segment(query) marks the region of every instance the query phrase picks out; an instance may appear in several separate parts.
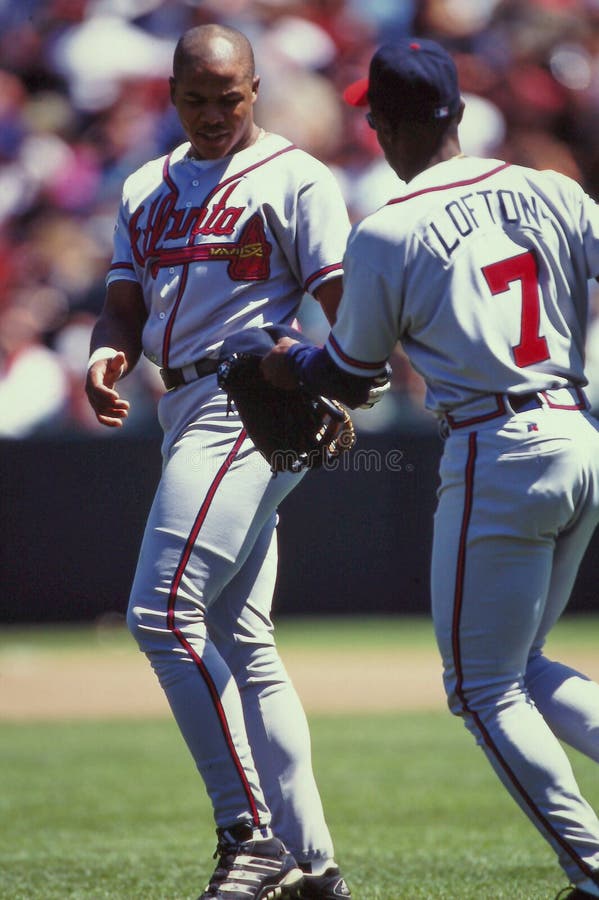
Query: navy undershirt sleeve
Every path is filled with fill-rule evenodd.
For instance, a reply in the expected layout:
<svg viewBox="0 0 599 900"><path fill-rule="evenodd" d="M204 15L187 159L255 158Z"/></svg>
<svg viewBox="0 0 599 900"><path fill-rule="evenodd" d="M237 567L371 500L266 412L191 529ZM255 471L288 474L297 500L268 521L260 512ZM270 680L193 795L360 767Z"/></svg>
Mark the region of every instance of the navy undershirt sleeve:
<svg viewBox="0 0 599 900"><path fill-rule="evenodd" d="M322 349L297 342L287 352L287 356L292 364L293 370L300 383L310 394L320 395L339 400L352 409L367 401L370 389L374 382L373 378L357 376L346 372L337 366L325 348Z"/></svg>

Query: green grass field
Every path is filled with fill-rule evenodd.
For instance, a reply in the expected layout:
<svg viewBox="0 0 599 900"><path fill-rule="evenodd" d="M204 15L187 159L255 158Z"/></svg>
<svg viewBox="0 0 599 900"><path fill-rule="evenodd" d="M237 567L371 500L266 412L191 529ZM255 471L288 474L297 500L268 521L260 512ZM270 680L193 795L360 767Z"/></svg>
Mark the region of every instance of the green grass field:
<svg viewBox="0 0 599 900"><path fill-rule="evenodd" d="M173 722L163 718L150 720L0 722L0 896L5 900L101 900L194 900L213 868L214 831L207 797ZM404 898L550 900L565 883L549 849L503 790L461 723L443 711L395 714L311 716L314 763L340 862L353 889L354 900L400 900ZM297 646L308 637L335 641L352 652L365 642L372 646L431 644L430 623L370 620L280 623L280 646ZM44 652L68 653L74 638L74 629L7 629L0 640L0 677L2 652L22 640ZM571 651L597 645L599 619L587 617L582 621L565 621L556 629L555 644ZM596 766L577 754L571 754L581 787L592 804L599 805ZM119 630L98 643L129 641Z"/></svg>

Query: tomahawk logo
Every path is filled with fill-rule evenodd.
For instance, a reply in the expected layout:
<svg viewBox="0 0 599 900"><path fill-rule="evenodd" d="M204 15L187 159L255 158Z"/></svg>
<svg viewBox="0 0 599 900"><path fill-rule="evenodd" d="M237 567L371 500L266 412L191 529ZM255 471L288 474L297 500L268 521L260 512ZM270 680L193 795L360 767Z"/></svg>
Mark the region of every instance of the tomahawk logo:
<svg viewBox="0 0 599 900"><path fill-rule="evenodd" d="M161 268L185 265L200 261L223 261L228 263L228 276L235 281L260 281L268 279L270 272L270 257L272 246L267 240L263 221L259 212L254 213L241 230L238 239L215 242L205 241L207 237L235 236L236 227L246 207L227 206L227 202L239 182L228 186L217 201L215 192L210 198L212 202L201 207L177 209L178 191L173 191L151 203L145 226L141 227L145 207L141 206L132 216L130 227L131 241L135 258L140 265L149 266L152 277L156 278ZM176 245L164 246L167 241L177 241Z"/></svg>

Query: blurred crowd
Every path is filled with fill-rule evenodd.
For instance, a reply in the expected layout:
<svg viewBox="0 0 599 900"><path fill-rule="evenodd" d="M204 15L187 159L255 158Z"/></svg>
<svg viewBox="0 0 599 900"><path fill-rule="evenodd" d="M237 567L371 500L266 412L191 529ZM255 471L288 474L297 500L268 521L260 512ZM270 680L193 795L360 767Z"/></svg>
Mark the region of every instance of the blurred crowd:
<svg viewBox="0 0 599 900"><path fill-rule="evenodd" d="M94 421L83 394L90 330L103 302L105 273L111 256L113 226L124 178L142 163L171 149L183 139L167 91L176 38L191 25L216 22L240 28L252 40L262 81L256 116L259 125L284 135L329 165L340 181L353 222L372 211L396 193L399 187L360 111L344 106L340 95L345 85L366 73L371 53L382 41L414 33L435 38L455 53L467 107L460 133L464 151L542 168L553 168L575 178L599 200L599 0L196 0L0 0L0 437L19 438L46 433L81 435L106 432ZM395 361L393 398L358 418L358 428L428 427L429 417L421 410L423 386L398 350ZM144 360L121 385L133 408L125 432L138 435L155 428L155 404L162 390L157 368ZM593 291L588 347L591 402L599 408L599 299ZM326 336L326 322L313 299L305 298L300 315L302 326L316 341Z"/></svg>

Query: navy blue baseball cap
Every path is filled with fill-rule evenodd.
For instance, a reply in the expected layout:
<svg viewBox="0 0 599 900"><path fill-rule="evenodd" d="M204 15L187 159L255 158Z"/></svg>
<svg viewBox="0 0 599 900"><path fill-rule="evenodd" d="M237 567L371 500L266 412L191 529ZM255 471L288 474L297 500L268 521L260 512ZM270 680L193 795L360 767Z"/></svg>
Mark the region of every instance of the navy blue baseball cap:
<svg viewBox="0 0 599 900"><path fill-rule="evenodd" d="M421 121L443 120L458 113L461 99L456 66L451 56L441 45L429 39L412 37L385 44L376 51L370 63L369 75L348 86L343 93L344 100L352 106L363 106L370 105L392 115L394 119Z"/></svg>

